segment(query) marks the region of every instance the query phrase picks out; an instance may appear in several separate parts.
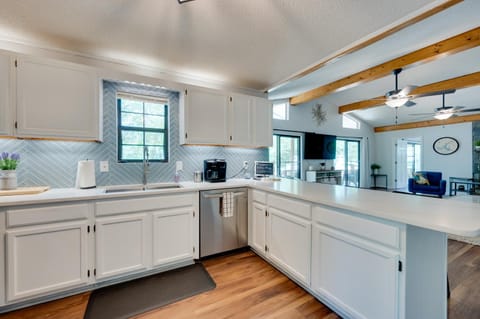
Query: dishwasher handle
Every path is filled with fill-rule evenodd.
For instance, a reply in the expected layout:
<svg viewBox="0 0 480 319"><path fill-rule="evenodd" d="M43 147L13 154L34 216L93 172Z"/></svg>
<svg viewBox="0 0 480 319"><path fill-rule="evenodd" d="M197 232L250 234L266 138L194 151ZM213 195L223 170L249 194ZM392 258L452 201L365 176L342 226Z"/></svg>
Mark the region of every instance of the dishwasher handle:
<svg viewBox="0 0 480 319"><path fill-rule="evenodd" d="M223 198L223 194L221 193L219 194L203 194L203 197L208 199L215 198ZM234 197L246 195L246 193L244 192L234 192L233 195Z"/></svg>

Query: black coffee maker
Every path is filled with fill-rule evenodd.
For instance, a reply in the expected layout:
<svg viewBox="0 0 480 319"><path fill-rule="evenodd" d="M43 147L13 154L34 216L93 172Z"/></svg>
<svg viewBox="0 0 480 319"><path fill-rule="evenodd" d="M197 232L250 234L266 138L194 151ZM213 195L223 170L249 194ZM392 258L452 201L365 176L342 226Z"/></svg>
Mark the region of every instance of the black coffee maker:
<svg viewBox="0 0 480 319"><path fill-rule="evenodd" d="M226 180L226 170L227 164L225 160L223 159L206 159L208 160L204 160L204 177L205 181L210 182L225 182Z"/></svg>

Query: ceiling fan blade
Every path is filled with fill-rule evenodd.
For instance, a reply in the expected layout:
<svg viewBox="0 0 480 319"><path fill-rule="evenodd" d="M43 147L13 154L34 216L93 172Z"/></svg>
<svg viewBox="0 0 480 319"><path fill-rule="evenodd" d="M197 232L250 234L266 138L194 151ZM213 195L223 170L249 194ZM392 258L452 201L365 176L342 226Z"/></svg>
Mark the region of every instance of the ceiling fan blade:
<svg viewBox="0 0 480 319"><path fill-rule="evenodd" d="M453 90L445 90L441 91L431 92L420 94L411 95L412 98L424 97L440 95L445 94L451 94L456 92L456 89L451 89Z"/></svg>
<svg viewBox="0 0 480 319"><path fill-rule="evenodd" d="M412 101L408 100L410 101L408 101L403 105L407 107L411 107L415 105L416 105L416 103Z"/></svg>
<svg viewBox="0 0 480 319"><path fill-rule="evenodd" d="M472 109L466 109L457 111L456 113L460 113L471 112L479 112L480 110L480 108L474 108Z"/></svg>
<svg viewBox="0 0 480 319"><path fill-rule="evenodd" d="M409 85L408 85L398 92L398 95L401 96L408 96L414 89L418 87L419 86Z"/></svg>
<svg viewBox="0 0 480 319"><path fill-rule="evenodd" d="M412 114L407 114L410 116L432 116L436 114L434 113L416 113Z"/></svg>

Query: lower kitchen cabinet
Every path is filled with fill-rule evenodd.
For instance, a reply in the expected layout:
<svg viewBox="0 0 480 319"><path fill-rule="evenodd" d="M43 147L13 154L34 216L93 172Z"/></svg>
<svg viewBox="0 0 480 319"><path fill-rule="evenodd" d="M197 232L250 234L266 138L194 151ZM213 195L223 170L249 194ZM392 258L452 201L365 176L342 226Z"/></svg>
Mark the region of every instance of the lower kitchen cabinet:
<svg viewBox="0 0 480 319"><path fill-rule="evenodd" d="M252 212L250 216L251 220L251 229L250 244L257 252L262 254L265 253L265 249L266 245L265 237L266 227L265 229L266 219L266 205L257 202L253 202L252 207Z"/></svg>
<svg viewBox="0 0 480 319"><path fill-rule="evenodd" d="M311 236L311 209L310 205L303 202L286 197L266 193L254 190L251 194L252 198L251 203L249 245L260 255L271 261L298 281L306 285L310 284L310 258Z"/></svg>
<svg viewBox="0 0 480 319"><path fill-rule="evenodd" d="M268 228L267 253L270 259L287 271L303 283L308 285L310 280L310 254L311 232L311 222L274 208L270 207L268 211Z"/></svg>
<svg viewBox="0 0 480 319"><path fill-rule="evenodd" d="M95 205L95 220L96 280L102 280L133 273L139 273L161 267L170 267L174 265L194 261L197 242L193 239L199 234L195 230L198 225L198 220L194 213L198 204L198 193L183 193L183 194L136 197L99 201Z"/></svg>
<svg viewBox="0 0 480 319"><path fill-rule="evenodd" d="M95 224L96 229L95 234L96 270L96 278L100 279L125 273L143 270L148 267L148 240L150 234L148 230L148 216L145 212L144 213L128 214L118 216L97 218Z"/></svg>
<svg viewBox="0 0 480 319"><path fill-rule="evenodd" d="M192 207L185 207L176 209L169 209L153 213L153 265L155 266L173 263L175 262L193 259L195 250L193 239L193 211Z"/></svg>
<svg viewBox="0 0 480 319"><path fill-rule="evenodd" d="M398 253L374 244L363 242L341 232L314 224L313 228L312 241L312 280L311 287L313 291L345 311L351 318L367 318L371 319L398 318L399 267L398 265L400 257Z"/></svg>
<svg viewBox="0 0 480 319"><path fill-rule="evenodd" d="M88 265L87 261L88 243L88 220L54 223L46 225L36 225L7 230L6 234L7 266L6 270L7 294L7 301L12 301L34 297L87 284L88 280Z"/></svg>

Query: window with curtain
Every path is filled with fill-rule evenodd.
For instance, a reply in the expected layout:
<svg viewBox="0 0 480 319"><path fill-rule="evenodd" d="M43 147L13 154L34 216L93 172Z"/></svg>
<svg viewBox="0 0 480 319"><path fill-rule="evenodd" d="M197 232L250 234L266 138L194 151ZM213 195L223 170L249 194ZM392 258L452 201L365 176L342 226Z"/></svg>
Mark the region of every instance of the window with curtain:
<svg viewBox="0 0 480 319"><path fill-rule="evenodd" d="M148 149L149 160L153 162L168 162L168 99L118 92L117 95L117 113L118 117L117 121L118 131L118 162L136 162L143 161L145 148Z"/></svg>

